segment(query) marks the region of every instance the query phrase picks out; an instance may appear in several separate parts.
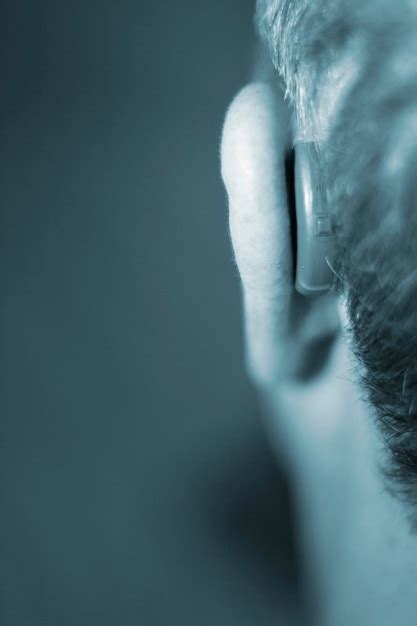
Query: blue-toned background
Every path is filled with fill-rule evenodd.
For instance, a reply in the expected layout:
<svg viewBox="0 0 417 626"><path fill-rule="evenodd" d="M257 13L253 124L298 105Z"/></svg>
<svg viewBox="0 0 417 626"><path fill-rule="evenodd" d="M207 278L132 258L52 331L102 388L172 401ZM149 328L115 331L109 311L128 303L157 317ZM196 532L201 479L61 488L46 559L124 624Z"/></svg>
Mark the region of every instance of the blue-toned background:
<svg viewBox="0 0 417 626"><path fill-rule="evenodd" d="M234 93L248 78L253 56L252 0L182 0L178 2L125 0L23 1L9 0L1 3L0 30L1 97L0 170L1 209L0 242L1 316L0 451L0 623L4 626L162 626L170 624L216 626L287 624L297 586L287 494L264 436L255 396L243 373L239 287L228 238L225 196L218 170L218 147L224 110Z"/></svg>

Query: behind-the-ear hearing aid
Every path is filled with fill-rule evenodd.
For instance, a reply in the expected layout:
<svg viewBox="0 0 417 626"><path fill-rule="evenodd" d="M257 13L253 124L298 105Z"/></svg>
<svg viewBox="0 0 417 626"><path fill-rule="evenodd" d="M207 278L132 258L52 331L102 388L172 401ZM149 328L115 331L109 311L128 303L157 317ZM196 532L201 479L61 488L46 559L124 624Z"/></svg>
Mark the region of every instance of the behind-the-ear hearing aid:
<svg viewBox="0 0 417 626"><path fill-rule="evenodd" d="M335 237L333 220L327 204L326 191L323 187L317 148L315 142L297 143L294 147L294 174L297 240L296 255L295 288L300 294L308 296L322 295L329 291L333 283L333 273L331 267L335 246Z"/></svg>

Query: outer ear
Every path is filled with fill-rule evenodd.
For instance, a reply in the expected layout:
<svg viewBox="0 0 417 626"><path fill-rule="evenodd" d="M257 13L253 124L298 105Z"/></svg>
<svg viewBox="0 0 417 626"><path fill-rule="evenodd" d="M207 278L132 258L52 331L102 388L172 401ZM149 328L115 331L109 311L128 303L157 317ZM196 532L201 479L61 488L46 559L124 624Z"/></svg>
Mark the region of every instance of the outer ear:
<svg viewBox="0 0 417 626"><path fill-rule="evenodd" d="M307 299L296 294L293 282L293 257L285 164L287 151L291 144L289 111L281 95L268 83L252 83L239 92L229 108L224 125L221 149L222 174L228 194L230 231L237 264L242 281L245 319L247 366L254 381L262 386L274 384L277 380L294 376L306 360L305 347L324 332L328 334L329 325L334 329L338 322L334 299Z"/></svg>

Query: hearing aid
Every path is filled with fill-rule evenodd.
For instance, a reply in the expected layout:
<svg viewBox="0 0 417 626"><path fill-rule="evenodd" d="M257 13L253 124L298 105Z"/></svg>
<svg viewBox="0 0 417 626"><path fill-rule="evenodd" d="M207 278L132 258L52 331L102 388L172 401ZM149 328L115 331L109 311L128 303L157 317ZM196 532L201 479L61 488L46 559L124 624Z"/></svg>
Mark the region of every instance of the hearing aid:
<svg viewBox="0 0 417 626"><path fill-rule="evenodd" d="M333 219L328 206L326 191L322 183L322 177L317 146L314 142L297 143L294 147L294 174L296 233L297 237L296 254L295 289L304 296L314 296L326 294L332 287L334 275L331 267L335 249L335 232Z"/></svg>

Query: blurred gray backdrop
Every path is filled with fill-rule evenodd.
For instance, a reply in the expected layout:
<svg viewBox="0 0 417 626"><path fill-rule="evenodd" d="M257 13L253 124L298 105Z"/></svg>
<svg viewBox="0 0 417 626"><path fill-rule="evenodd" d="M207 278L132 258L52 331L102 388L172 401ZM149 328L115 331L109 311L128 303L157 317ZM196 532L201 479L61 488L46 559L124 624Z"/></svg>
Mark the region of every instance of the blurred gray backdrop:
<svg viewBox="0 0 417 626"><path fill-rule="evenodd" d="M254 49L251 0L181 0L177 2L128 0L18 1L1 1L1 236L0 539L0 623L4 626L160 626L171 624L213 626L288 624L299 595L287 490L264 436L255 395L243 373L239 284L228 237L225 194L219 177L218 148L224 111L234 92L248 80Z"/></svg>

